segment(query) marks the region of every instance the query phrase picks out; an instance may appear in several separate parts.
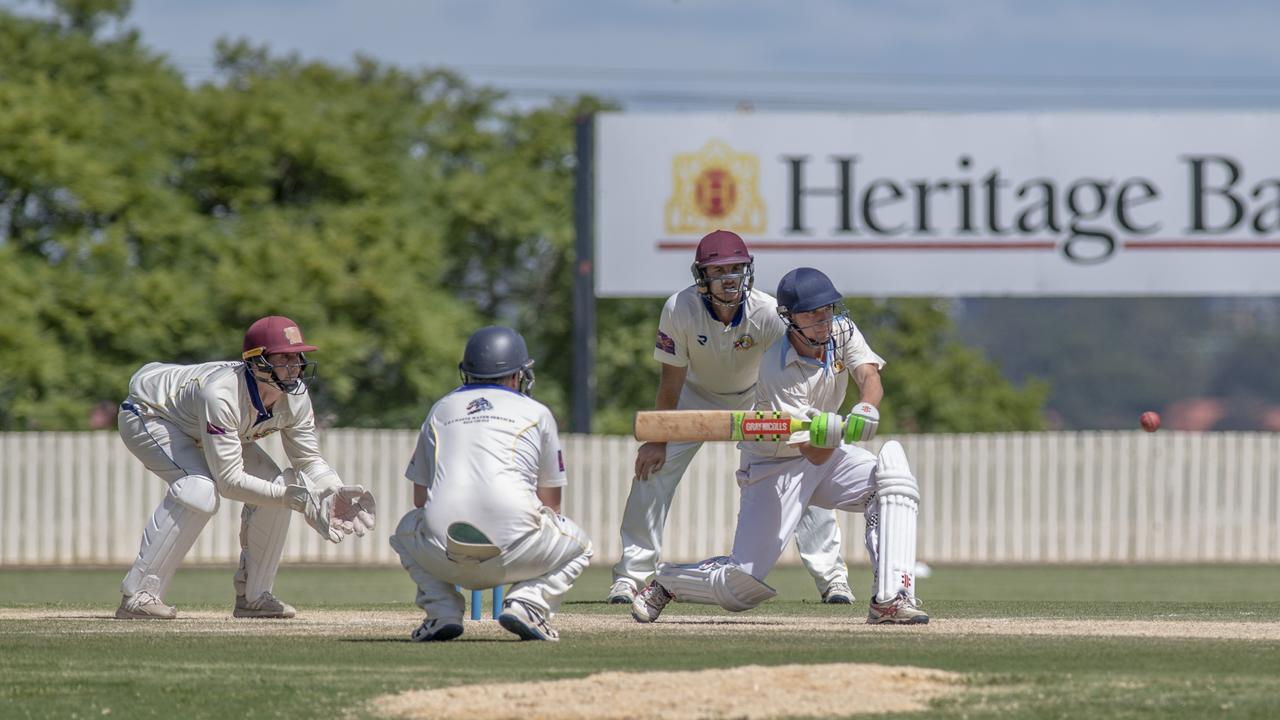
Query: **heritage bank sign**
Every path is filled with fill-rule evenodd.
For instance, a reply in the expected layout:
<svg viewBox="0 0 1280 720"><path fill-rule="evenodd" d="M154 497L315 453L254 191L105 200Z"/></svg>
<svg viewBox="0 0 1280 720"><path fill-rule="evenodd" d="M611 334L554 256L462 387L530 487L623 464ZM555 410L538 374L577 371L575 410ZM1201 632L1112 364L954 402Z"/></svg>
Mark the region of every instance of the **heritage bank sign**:
<svg viewBox="0 0 1280 720"><path fill-rule="evenodd" d="M741 233L756 256L757 285L770 293L786 270L805 265L824 269L847 294L881 296L1037 295L1234 295L1280 293L1280 144L1275 141L1280 114L1252 113L1004 113L996 114L603 114L596 118L594 144L596 291L601 296L664 296L691 283L689 268L698 238L720 227Z"/></svg>

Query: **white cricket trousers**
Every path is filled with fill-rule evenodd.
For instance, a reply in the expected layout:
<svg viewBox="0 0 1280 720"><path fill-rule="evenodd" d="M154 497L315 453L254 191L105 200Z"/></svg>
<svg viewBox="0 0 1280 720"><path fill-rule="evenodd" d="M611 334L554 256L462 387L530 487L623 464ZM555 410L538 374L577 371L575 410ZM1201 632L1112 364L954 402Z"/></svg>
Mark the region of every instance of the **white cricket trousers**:
<svg viewBox="0 0 1280 720"><path fill-rule="evenodd" d="M513 584L506 596L506 600L523 600L553 617L565 595L588 564L592 553L592 544L584 532L572 521L544 506L541 510L541 527L527 535L497 556L482 562L458 562L447 557L445 547L445 529L428 528L422 508L414 508L403 517L389 542L418 588L416 602L426 613L426 617L459 620L463 617L464 598L454 585L469 589L486 589L502 585Z"/></svg>
<svg viewBox="0 0 1280 720"><path fill-rule="evenodd" d="M127 448L152 473L170 485L185 477L197 476L212 484L213 479L202 449L177 426L162 418L142 416L126 402L118 415L118 432ZM148 521L142 536L139 553L122 586L123 595L131 595L139 589L147 589L161 599L165 593L179 564L213 514L182 512L173 517L174 526L170 527L156 519L172 515L175 511L166 495ZM241 557L233 582L237 595L249 595L251 600L271 590L281 557L291 511L286 507L245 505L241 515ZM281 470L264 450L253 444L242 447L244 471L270 483ZM173 545L172 557L158 567L151 559L152 548L167 542ZM148 574L157 573L158 585L145 580Z"/></svg>
<svg viewBox="0 0 1280 720"><path fill-rule="evenodd" d="M740 487L740 503L731 559L756 578L763 581L780 557L788 540L801 523L806 510L814 507L863 513L874 489L874 472L877 462L876 456L857 446L843 445L822 465L815 465L804 458L761 458L743 451L737 476ZM865 540L870 554L873 573L877 565L877 541L873 522L869 522Z"/></svg>
<svg viewBox="0 0 1280 720"><path fill-rule="evenodd" d="M679 483L702 443L669 443L663 467L643 481L634 479L625 506L620 532L623 556L613 568L614 581L627 577L640 588L655 571L660 557L665 526L674 494ZM803 508L797 523L792 525L787 537L794 533L801 561L814 580L819 593L824 593L831 582L848 582L848 568L840 553L841 533L833 511L819 507Z"/></svg>

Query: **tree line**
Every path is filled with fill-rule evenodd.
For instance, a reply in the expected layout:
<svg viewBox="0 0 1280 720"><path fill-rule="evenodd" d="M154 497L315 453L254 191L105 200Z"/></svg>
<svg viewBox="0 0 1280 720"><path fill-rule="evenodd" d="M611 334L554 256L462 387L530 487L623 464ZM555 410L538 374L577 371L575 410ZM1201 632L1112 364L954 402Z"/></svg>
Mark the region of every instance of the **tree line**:
<svg viewBox="0 0 1280 720"><path fill-rule="evenodd" d="M128 28L128 0L55 0L45 18L0 9L0 430L59 430L91 427L94 407L122 399L130 376L145 361L197 362L238 357L242 332L256 316L282 313L296 320L319 351L320 377L314 396L323 423L352 427L417 427L431 403L458 384L457 365L467 334L486 323L510 324L524 333L537 360L537 394L568 427L572 315L574 124L583 115L618 108L606 99L581 95L526 109L508 102L502 93L441 69L402 69L363 56L341 66L272 54L269 48L228 40L217 44L216 78L196 85ZM946 303L924 299L881 301L850 298L852 314L876 349L887 358L885 424L887 431L984 431L1040 428L1047 387L1034 381L1016 388L980 353L956 340ZM601 299L597 309L597 370L596 431L627 433L634 410L651 407L659 376L651 347L662 299Z"/></svg>

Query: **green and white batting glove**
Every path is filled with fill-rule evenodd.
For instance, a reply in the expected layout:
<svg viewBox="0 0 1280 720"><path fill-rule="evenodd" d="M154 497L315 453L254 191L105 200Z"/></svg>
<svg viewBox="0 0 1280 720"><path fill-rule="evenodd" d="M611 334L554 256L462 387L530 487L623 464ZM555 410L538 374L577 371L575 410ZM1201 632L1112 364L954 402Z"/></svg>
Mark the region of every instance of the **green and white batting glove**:
<svg viewBox="0 0 1280 720"><path fill-rule="evenodd" d="M868 403L858 403L851 410L845 421L843 436L843 442L848 443L863 442L871 440L876 434L880 417L876 407Z"/></svg>
<svg viewBox="0 0 1280 720"><path fill-rule="evenodd" d="M809 444L814 447L823 448L836 448L841 444L844 421L838 414L831 412L819 412L811 416L809 423Z"/></svg>

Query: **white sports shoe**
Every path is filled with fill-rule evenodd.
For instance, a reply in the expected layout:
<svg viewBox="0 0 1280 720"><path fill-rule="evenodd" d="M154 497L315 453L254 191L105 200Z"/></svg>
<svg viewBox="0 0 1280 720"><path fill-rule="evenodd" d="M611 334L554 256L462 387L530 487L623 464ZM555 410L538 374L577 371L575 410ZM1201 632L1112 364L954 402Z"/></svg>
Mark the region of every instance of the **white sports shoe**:
<svg viewBox="0 0 1280 720"><path fill-rule="evenodd" d="M638 623L651 623L657 620L665 607L675 597L655 580L636 595L632 603L631 615Z"/></svg>
<svg viewBox="0 0 1280 720"><path fill-rule="evenodd" d="M269 592L264 592L254 601L249 603L244 595L237 595L233 612L233 616L237 618L279 618L284 619L296 617L295 608L279 600Z"/></svg>
<svg viewBox="0 0 1280 720"><path fill-rule="evenodd" d="M123 596L120 606L116 609L115 618L120 619L152 619L169 620L177 617L177 610L173 607L166 605L157 597L147 591L140 591L131 596Z"/></svg>
<svg viewBox="0 0 1280 720"><path fill-rule="evenodd" d="M605 600L609 604L631 604L636 596L636 585L630 580L625 578L621 578L614 581Z"/></svg>
<svg viewBox="0 0 1280 720"><path fill-rule="evenodd" d="M930 621L927 613L922 609L919 599L910 597L906 590L900 590L893 598L884 602L871 601L867 624L926 624Z"/></svg>
<svg viewBox="0 0 1280 720"><path fill-rule="evenodd" d="M414 642L427 642L452 640L463 634L464 629L460 618L452 619L429 618L423 620L420 626L411 633L410 639Z"/></svg>
<svg viewBox="0 0 1280 720"><path fill-rule="evenodd" d="M834 581L828 585L821 597L822 604L851 604L854 599L854 595L850 587L846 582L838 581Z"/></svg>
<svg viewBox="0 0 1280 720"><path fill-rule="evenodd" d="M499 624L505 629L519 636L521 640L533 640L558 641L559 637L558 632L551 628L544 613L538 608L524 601L517 599L504 601L503 610L498 619Z"/></svg>

